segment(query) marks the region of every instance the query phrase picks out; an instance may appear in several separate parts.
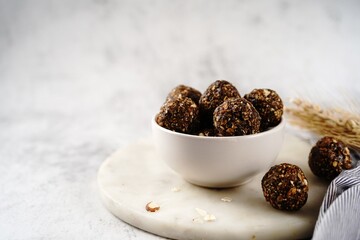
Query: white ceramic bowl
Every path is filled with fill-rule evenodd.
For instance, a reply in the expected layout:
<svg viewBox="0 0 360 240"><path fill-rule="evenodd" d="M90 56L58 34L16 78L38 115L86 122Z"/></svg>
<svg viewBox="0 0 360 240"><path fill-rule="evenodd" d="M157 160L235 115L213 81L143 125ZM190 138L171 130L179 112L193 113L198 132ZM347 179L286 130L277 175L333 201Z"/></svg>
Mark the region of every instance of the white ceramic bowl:
<svg viewBox="0 0 360 240"><path fill-rule="evenodd" d="M252 135L228 137L210 137L190 135L174 132L159 126L153 117L152 124L153 135L158 154L167 164L171 168L189 182L200 186L218 188L238 186L245 183L261 171L268 170L275 160L283 144L285 129L285 122L283 118L281 123L275 127L267 131Z"/></svg>

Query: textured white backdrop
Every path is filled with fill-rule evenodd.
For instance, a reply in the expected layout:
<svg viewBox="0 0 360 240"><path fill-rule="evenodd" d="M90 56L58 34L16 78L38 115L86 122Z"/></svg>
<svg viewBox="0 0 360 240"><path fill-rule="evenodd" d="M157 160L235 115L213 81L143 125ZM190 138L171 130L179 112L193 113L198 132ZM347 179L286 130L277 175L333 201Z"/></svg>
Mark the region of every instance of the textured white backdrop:
<svg viewBox="0 0 360 240"><path fill-rule="evenodd" d="M0 227L0 239L64 239L69 237L79 239L158 239L153 236L133 228L115 218L102 207L97 194L96 173L101 162L113 151L140 137L150 135L150 118L158 109L168 91L177 84L184 83L195 87L202 91L215 79L227 79L236 85L243 94L257 87L269 87L278 91L283 98L303 96L327 105L337 105L349 101L360 103L360 1L217 1L213 0L193 1L117 1L113 0L15 1L0 0ZM359 105L354 104L350 109L359 112Z"/></svg>

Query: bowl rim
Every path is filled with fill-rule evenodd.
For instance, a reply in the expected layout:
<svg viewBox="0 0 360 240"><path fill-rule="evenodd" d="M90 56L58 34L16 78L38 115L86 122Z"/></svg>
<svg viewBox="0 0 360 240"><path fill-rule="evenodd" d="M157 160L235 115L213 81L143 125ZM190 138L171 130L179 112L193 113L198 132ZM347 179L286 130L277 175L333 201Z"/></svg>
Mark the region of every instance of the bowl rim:
<svg viewBox="0 0 360 240"><path fill-rule="evenodd" d="M194 135L183 133L176 132L165 128L159 125L158 124L155 119L156 119L156 114L152 119L152 124L153 126L161 131L165 132L169 134L181 137L195 139L210 139L215 141L219 141L227 139L229 140L234 139L245 139L256 138L274 133L284 128L286 123L284 117L281 118L281 122L276 126L266 131L253 134L238 136L204 136Z"/></svg>

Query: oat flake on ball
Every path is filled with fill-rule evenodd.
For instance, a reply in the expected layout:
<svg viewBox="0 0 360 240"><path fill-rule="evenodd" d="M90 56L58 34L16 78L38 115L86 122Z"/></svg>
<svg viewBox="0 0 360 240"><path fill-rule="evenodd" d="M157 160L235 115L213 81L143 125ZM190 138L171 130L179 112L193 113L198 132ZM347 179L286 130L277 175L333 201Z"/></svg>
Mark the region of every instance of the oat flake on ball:
<svg viewBox="0 0 360 240"><path fill-rule="evenodd" d="M299 210L306 203L308 196L308 182L302 170L298 166L291 164L285 163L281 163L283 164L276 165L270 168L270 170L266 173L262 179L261 183L263 192L265 198L271 205L273 207L280 210L293 211Z"/></svg>
<svg viewBox="0 0 360 240"><path fill-rule="evenodd" d="M245 95L244 98L251 102L256 109L259 113L262 120L261 123L261 130L263 131L270 127L274 127L280 123L283 112L283 103L281 99L277 93L273 90L269 89L253 89L250 93Z"/></svg>
<svg viewBox="0 0 360 240"><path fill-rule="evenodd" d="M199 110L197 104L191 99L187 97L183 98L177 98L172 100L170 99L165 102L161 108L159 113L157 114L155 119L158 124L163 127L170 130L182 133L191 133L197 127L198 123L198 118Z"/></svg>
<svg viewBox="0 0 360 240"><path fill-rule="evenodd" d="M348 148L343 142L332 137L326 136L319 140L316 144L311 150L309 156L309 165L311 170L315 175L328 180L332 180L342 172L342 170L352 168L351 164L352 162L350 152Z"/></svg>
<svg viewBox="0 0 360 240"><path fill-rule="evenodd" d="M261 119L259 114L250 102L243 98L233 98L225 101L215 109L213 117L214 126L217 132L217 136L236 136L254 134L259 132Z"/></svg>

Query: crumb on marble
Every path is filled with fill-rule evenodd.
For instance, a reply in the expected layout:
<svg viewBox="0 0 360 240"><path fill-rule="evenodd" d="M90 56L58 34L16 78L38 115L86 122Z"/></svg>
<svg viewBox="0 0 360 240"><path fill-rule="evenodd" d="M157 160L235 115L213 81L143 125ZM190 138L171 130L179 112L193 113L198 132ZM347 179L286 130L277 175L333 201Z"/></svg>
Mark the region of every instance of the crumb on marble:
<svg viewBox="0 0 360 240"><path fill-rule="evenodd" d="M217 218L213 215L211 214L207 214L209 215L204 216L204 220L209 222L210 221L215 221L216 219Z"/></svg>
<svg viewBox="0 0 360 240"><path fill-rule="evenodd" d="M211 214L204 210L199 208L195 208L196 212L201 216L199 217L197 217L193 219L193 222L199 223L203 223L204 221L207 222L211 222L216 220L216 219L215 215Z"/></svg>
<svg viewBox="0 0 360 240"><path fill-rule="evenodd" d="M232 198L228 197L223 197L222 196L221 201L226 202L232 202Z"/></svg>
<svg viewBox="0 0 360 240"><path fill-rule="evenodd" d="M174 192L180 192L181 190L181 189L177 187L175 187L171 188L171 191Z"/></svg>

